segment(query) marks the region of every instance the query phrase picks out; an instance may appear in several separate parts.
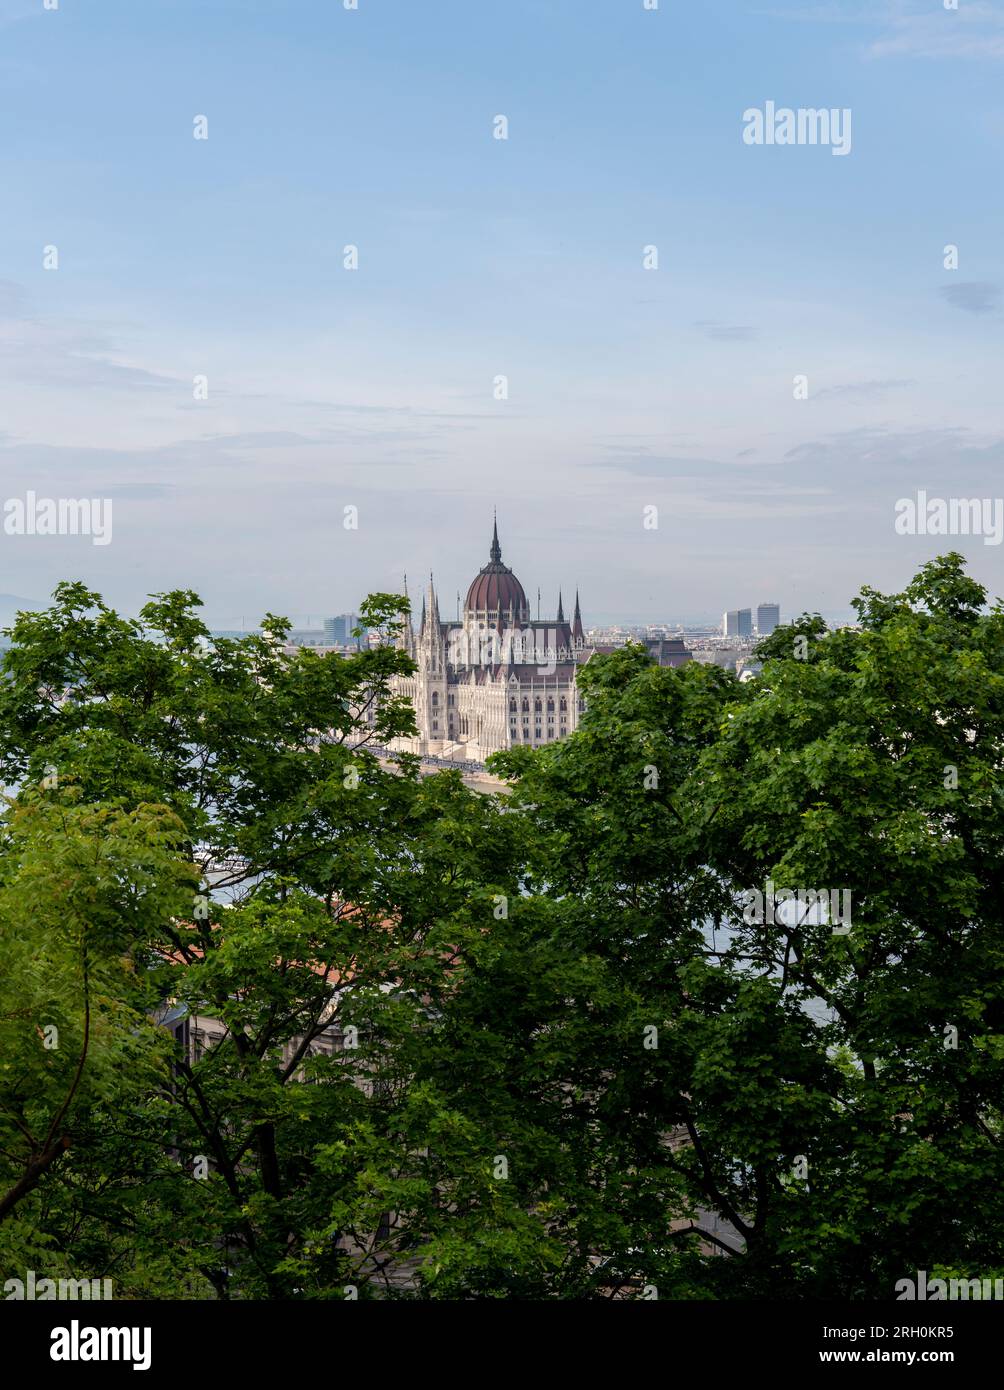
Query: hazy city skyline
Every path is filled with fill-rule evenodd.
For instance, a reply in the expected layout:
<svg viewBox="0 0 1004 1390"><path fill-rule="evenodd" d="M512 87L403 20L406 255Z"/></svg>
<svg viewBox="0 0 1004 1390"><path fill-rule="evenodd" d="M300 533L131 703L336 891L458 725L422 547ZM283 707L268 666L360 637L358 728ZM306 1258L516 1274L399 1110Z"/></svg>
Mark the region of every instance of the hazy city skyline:
<svg viewBox="0 0 1004 1390"><path fill-rule="evenodd" d="M1002 325L1001 183L988 156L1004 143L1004 7L966 2L954 14L927 3L660 6L517 0L497 8L458 0L296 4L121 0L44 12L38 0L0 0L4 52L0 320L5 494L112 498L114 539L0 534L0 591L40 603L60 578L81 578L128 612L152 590L195 588L212 627L254 624L264 611L327 616L431 569L451 599L483 562L495 504L507 561L552 609L558 592L580 590L587 623L715 619L724 609L776 598L787 616L807 607L841 620L862 583L895 590L932 554L960 548L993 596L1001 590L999 551L976 538L896 534L894 505L923 487L932 495L997 496L1004 454L998 402L984 387ZM743 142L743 111L768 103L853 111L853 147L842 159L821 148L752 147ZM643 508L658 507L659 529L643 530ZM344 247L358 246L359 269L343 269ZM358 507L359 530L343 529L344 507ZM958 270L944 269L945 246L958 246ZM643 270L644 248L657 247L658 270ZM497 115L508 119L508 140L492 138ZM808 377L808 400L792 396L798 374ZM193 398L195 378L208 378L208 399Z"/></svg>

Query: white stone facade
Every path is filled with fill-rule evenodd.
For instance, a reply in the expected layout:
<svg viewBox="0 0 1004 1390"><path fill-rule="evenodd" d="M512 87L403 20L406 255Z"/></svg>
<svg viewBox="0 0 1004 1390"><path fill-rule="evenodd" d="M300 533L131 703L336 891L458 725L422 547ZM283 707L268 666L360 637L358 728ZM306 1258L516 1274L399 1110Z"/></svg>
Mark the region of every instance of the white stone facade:
<svg viewBox="0 0 1004 1390"><path fill-rule="evenodd" d="M417 636L408 622L401 643L417 664L415 675L395 679L394 690L412 701L420 737L395 741L398 748L453 761L483 762L492 753L518 745L539 746L568 735L577 727L581 706L575 675L591 652L586 648L577 597L573 622L565 621L560 600L556 619L531 621L522 585L502 562L496 529L489 562L471 584L460 621L442 622L431 575Z"/></svg>

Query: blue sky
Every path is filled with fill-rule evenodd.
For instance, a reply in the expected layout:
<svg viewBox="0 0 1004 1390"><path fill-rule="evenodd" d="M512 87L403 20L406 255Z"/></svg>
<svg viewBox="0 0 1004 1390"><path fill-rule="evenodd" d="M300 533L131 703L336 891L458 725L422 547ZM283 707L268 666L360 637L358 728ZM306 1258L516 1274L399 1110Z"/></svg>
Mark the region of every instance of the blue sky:
<svg viewBox="0 0 1004 1390"><path fill-rule="evenodd" d="M841 617L861 583L896 589L938 549L962 548L993 595L1003 592L1000 546L895 535L894 502L903 495L1002 495L1004 4L933 0L770 4L618 0L363 0L350 12L337 0L66 0L0 0L0 406L1 494L114 498L114 541L0 534L0 591L41 600L61 577L83 578L127 610L168 586L196 587L214 624L230 625L270 609L300 617L354 607L363 593L435 570L446 611L486 557L495 505L506 559L552 609L558 588L581 587L586 621L701 616L768 599ZM741 140L743 110L765 104L851 109L853 149L841 159L823 147L750 147ZM959 270L942 268L945 244L959 245ZM359 246L359 270L342 268L345 244ZM642 270L644 246L658 246L659 270ZM509 140L491 138L495 115L509 118ZM793 400L794 375L809 377L809 399ZM195 375L209 377L209 400L193 400ZM44 246L58 246L59 270L43 270ZM343 529L344 506L359 507L359 530ZM191 138L196 115L208 117L209 140ZM659 529L642 529L643 507L655 505ZM509 399L494 399L493 380L508 376Z"/></svg>

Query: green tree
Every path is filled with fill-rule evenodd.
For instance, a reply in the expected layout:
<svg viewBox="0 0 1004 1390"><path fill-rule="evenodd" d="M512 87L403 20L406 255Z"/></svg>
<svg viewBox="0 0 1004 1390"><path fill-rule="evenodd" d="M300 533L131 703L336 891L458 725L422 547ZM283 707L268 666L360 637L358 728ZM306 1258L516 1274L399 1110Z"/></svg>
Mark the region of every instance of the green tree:
<svg viewBox="0 0 1004 1390"><path fill-rule="evenodd" d="M409 662L391 645L346 660L283 652L279 619L244 641L209 646L189 595L167 595L129 624L73 585L59 591L54 611L20 620L0 697L0 745L8 778L35 783L55 764L60 793L20 792L5 877L24 915L7 948L15 993L49 1008L29 964L23 867L69 858L83 826L157 825L165 837L142 860L159 887L118 929L131 967L107 985L143 1064L94 1071L94 1103L75 1109L73 1141L13 1206L3 1240L26 1250L28 1222L77 1269L114 1274L131 1295L315 1298L891 1297L897 1279L940 1267L984 1276L1001 1267L1002 922L999 903L1004 616L950 555L924 568L901 595L861 592L858 627L832 631L810 614L762 643L763 675L745 684L715 667L656 668L638 646L592 660L580 675L587 711L573 737L537 751L517 749L493 760L512 788L502 797L472 795L455 771L422 779L413 758L388 769L367 747L411 726L387 682ZM68 920L53 938L53 978L62 978L80 1031L80 938ZM127 910L139 846L121 840L122 872L97 872L113 923ZM191 863L233 895L202 913L172 906ZM220 1042L161 1061L166 1023L222 1024ZM69 1087L58 1062L28 1134L46 1135ZM29 1140L8 1134L10 1188L31 1160ZM373 612L391 635L396 599L381 596ZM44 1068L32 1039L21 1033L8 1045ZM769 889L826 895L768 906Z"/></svg>
<svg viewBox="0 0 1004 1390"><path fill-rule="evenodd" d="M589 1118L576 1135L603 1218L621 1217L620 1240L591 1231L585 1247L612 1251L610 1265L673 1295L891 1298L897 1279L940 1265L989 1272L1001 1266L1001 1088L1004 948L1000 903L1001 750L1004 745L1004 618L952 555L925 567L902 595L861 594L858 627L831 632L809 615L763 643L764 674L748 684L697 666L659 671L635 648L589 664L583 676L588 711L576 736L537 755L518 750L495 761L515 782L514 801L532 820L525 914L550 908L562 996L542 1027L522 1026L539 1085L520 1079L524 1118L540 1094L574 1097ZM768 906L769 882L778 893L825 890L825 901ZM480 1005L503 1033L515 1013L485 991ZM648 1211L617 1197L626 1177L654 1201ZM562 1188L581 1213L588 1206L581 1183ZM566 987L576 962L583 966L578 991Z"/></svg>
<svg viewBox="0 0 1004 1390"><path fill-rule="evenodd" d="M31 1225L5 1221L30 1201L36 1188L88 1133L93 1110L129 1103L139 1079L152 1086L164 1076L167 1049L147 1021L148 984L137 969L138 956L165 919L191 900L196 871L178 856L182 827L168 811L142 805L133 809L83 804L76 787L25 789L16 800L8 799L0 825L0 1133L0 1253L4 1264L45 1245L45 1232L35 1236Z"/></svg>
<svg viewBox="0 0 1004 1390"><path fill-rule="evenodd" d="M722 1180L729 1164L739 1162L732 1201L749 1213L748 1263L757 1289L886 1298L898 1279L941 1263L985 1271L1001 1264L1001 1086L1004 961L1001 898L1001 750L1004 745L1004 613L985 609L986 592L965 575L961 556L950 555L925 566L903 593L886 597L866 588L856 602L859 626L818 635L799 660L787 635L778 633L754 697L728 711L721 738L703 761L702 802L717 808L706 853L739 892L773 880L777 887L849 891L850 924L806 907L783 910L762 924L737 919L729 962L745 976L744 1047L721 1052L714 1085L746 1100L746 1119L730 1123L713 1090L706 1094L705 1147ZM703 1036L724 1043L728 1018L698 1019ZM701 998L717 985L705 978Z"/></svg>
<svg viewBox="0 0 1004 1390"><path fill-rule="evenodd" d="M76 1146L38 1182L24 1220L38 1224L52 1245L88 1253L92 1275L114 1267L122 1290L157 1296L187 1290L283 1297L295 1288L286 1272L310 1229L327 1217L331 1194L318 1176L316 1150L357 1126L385 1122L392 1039L428 1015L428 998L463 933L472 873L483 878L504 855L505 827L485 834L499 851L482 856L477 831L491 811L456 778L422 782L413 758L387 770L371 748L413 727L410 709L391 695L389 679L412 665L391 641L347 658L283 649L287 625L274 617L242 641L211 642L190 593L159 596L134 620L123 619L80 585L63 585L47 614L21 614L12 631L0 692L0 754L6 780L23 786L55 776L92 815L139 815L147 804L171 824L177 865L189 865L187 902L164 896L138 926L133 953L150 1022L138 1032L166 1036L157 1023L209 1017L224 1024L224 1040L202 1054L176 1055L166 1078L125 1067L119 1074L134 1090L91 1109L91 1142ZM393 595L368 600L361 619L391 639L404 605ZM340 1028L359 1028L359 1046L314 1057L336 1013ZM339 1277L352 1241L335 1242L323 1276ZM30 942L15 933L9 951L30 971ZM69 1009L87 1005L79 980L65 983ZM36 851L42 863L50 849L44 836Z"/></svg>

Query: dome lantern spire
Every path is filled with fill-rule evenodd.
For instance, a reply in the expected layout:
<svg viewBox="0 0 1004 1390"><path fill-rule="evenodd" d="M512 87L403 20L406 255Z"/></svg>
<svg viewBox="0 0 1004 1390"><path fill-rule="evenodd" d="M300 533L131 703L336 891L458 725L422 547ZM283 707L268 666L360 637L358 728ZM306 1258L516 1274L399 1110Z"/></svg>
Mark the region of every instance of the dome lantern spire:
<svg viewBox="0 0 1004 1390"><path fill-rule="evenodd" d="M529 609L523 587L507 565L503 563L496 516L493 521L493 531L489 562L483 566L469 587L464 608L465 620L468 613L485 622L496 623L501 612L508 610L516 617L513 626L529 621Z"/></svg>

